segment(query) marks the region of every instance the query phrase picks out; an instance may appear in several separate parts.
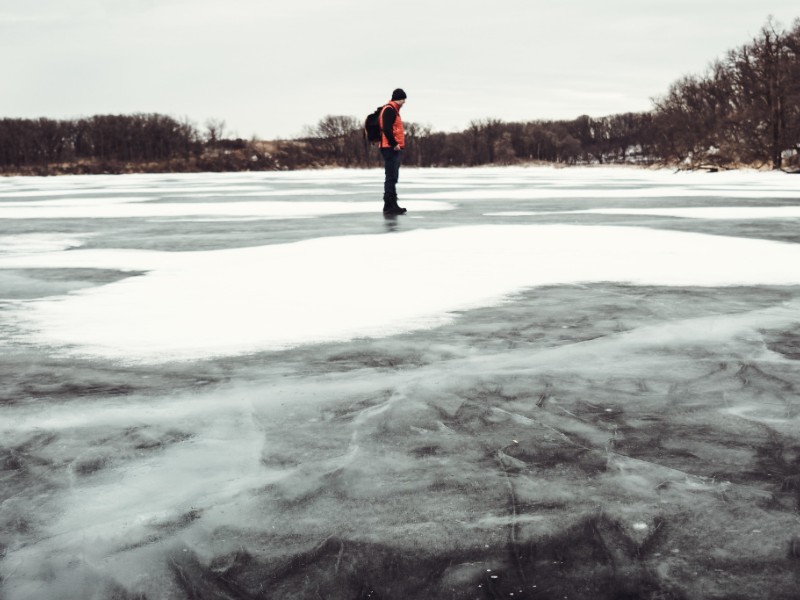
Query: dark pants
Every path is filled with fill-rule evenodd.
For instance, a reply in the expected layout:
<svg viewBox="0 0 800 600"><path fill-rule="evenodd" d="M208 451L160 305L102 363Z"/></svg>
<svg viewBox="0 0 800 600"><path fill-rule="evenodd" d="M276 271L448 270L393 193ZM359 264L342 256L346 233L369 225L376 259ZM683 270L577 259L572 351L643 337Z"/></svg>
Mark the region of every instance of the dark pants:
<svg viewBox="0 0 800 600"><path fill-rule="evenodd" d="M397 196L396 185L399 178L399 171L402 159L402 151L397 151L391 148L381 148L381 153L384 159L385 167L384 201L397 201Z"/></svg>

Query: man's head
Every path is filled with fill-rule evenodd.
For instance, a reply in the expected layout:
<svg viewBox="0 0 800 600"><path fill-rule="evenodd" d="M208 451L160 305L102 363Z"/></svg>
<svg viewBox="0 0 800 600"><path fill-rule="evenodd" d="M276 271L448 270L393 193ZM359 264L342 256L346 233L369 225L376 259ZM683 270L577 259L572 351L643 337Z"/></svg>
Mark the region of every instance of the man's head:
<svg viewBox="0 0 800 600"><path fill-rule="evenodd" d="M393 91L392 95L391 100L398 102L401 106L406 101L407 96L403 89L398 88Z"/></svg>

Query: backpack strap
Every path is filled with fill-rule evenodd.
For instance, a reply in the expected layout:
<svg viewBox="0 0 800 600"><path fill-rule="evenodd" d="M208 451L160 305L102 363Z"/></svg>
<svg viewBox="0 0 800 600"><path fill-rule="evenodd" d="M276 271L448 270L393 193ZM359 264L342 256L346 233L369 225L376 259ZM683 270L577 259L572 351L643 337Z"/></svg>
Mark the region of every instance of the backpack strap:
<svg viewBox="0 0 800 600"><path fill-rule="evenodd" d="M386 109L390 107L397 112L395 108L390 105L390 103L386 103L382 108L379 117L379 123L381 131L382 133L383 131L383 116Z"/></svg>

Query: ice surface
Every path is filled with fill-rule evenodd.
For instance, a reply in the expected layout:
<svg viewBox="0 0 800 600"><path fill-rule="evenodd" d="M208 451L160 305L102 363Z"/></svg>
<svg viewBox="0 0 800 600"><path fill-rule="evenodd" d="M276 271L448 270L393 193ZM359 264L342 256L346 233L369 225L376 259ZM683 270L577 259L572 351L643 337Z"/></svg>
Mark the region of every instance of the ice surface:
<svg viewBox="0 0 800 600"><path fill-rule="evenodd" d="M800 196L800 180L781 174L746 172L707 174L625 169L404 169L399 190L447 202L450 210L409 211L419 219L382 217L380 170L0 179L0 212L31 211L30 218L4 218L0 246L0 595L6 600L188 598L572 598L793 598L797 589L800 489L800 298L797 221L789 210ZM332 190L347 210L291 219L317 201L315 190ZM250 217L231 216L263 193L273 194ZM679 219L675 209L717 210L702 219ZM177 216L155 216L163 204ZM760 209L742 220L728 214ZM92 210L118 218L91 218Z"/></svg>
<svg viewBox="0 0 800 600"><path fill-rule="evenodd" d="M800 206L740 206L738 207L704 207L632 209L592 209L584 212L595 214L620 215L628 214L634 215L659 216L704 219L741 219L745 220L764 219L771 219L800 218Z"/></svg>
<svg viewBox="0 0 800 600"><path fill-rule="evenodd" d="M265 218L285 218L342 214L371 213L375 211L375 202L342 202L320 201L309 202L301 201L283 202L273 201L229 202L216 204L208 202L198 203L171 203L115 202L104 204L100 202L88 202L84 200L74 204L60 202L58 205L36 206L25 205L19 206L0 204L0 219L74 219L174 217L193 216L217 216L232 217L255 216ZM452 207L445 202L417 201L410 205L415 211L426 211L447 210Z"/></svg>
<svg viewBox="0 0 800 600"><path fill-rule="evenodd" d="M653 216L704 219L723 219L748 220L800 218L800 206L739 206L733 207L716 206L712 207L658 208L611 208L593 209L578 211L553 211L549 212L533 211L500 211L484 213L485 216L497 216L516 217L553 215L557 214L568 215L587 214L621 216L629 215L634 216Z"/></svg>
<svg viewBox="0 0 800 600"><path fill-rule="evenodd" d="M696 189L689 186L677 186L647 190L633 189L598 190L553 188L545 189L492 189L441 191L424 193L411 193L406 195L407 198L433 200L483 200L487 199L508 200L580 199L595 198L621 200L640 200L644 198L678 198L682 197L709 198L724 197L742 199L758 198L797 199L797 192L778 190L748 190L721 188Z"/></svg>

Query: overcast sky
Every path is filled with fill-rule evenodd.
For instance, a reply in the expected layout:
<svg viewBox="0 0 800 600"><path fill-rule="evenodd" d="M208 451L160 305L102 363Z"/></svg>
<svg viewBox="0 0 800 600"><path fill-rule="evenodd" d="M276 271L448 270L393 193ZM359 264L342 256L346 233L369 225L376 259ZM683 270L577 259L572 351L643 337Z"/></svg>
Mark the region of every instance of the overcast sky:
<svg viewBox="0 0 800 600"><path fill-rule="evenodd" d="M472 119L528 120L602 115L651 109L651 101L682 75L703 72L710 61L751 40L771 15L788 29L800 15L799 0L395 0L125 0L0 0L0 55L3 59L0 117L72 117L114 113L157 112L189 118L202 127L209 117L226 121L228 134L269 139L295 136L327 114L363 116L388 99L392 89L403 86L408 95L403 118L443 132L465 128Z"/></svg>

